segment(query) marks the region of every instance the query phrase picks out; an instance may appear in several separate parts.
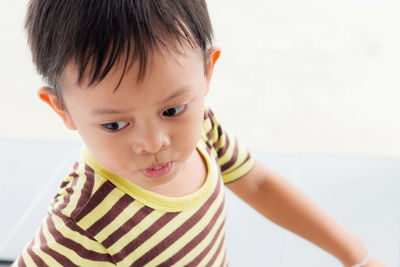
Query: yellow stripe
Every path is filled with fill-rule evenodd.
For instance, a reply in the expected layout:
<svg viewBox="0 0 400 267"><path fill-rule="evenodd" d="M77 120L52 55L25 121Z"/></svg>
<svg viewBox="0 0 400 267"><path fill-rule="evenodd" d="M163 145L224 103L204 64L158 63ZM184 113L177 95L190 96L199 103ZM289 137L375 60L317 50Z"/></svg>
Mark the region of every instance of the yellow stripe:
<svg viewBox="0 0 400 267"><path fill-rule="evenodd" d="M63 196L67 194L66 190L64 189L66 188L59 190L58 194L61 195L56 199L58 199L58 203L56 205L55 202L56 198L55 197L52 201L52 204L56 206L60 205L60 201L61 203L64 199L63 200ZM62 181L66 183L67 183L67 187L67 188L71 186L68 183L72 183L70 182L74 179L73 178L72 176L68 176Z"/></svg>
<svg viewBox="0 0 400 267"><path fill-rule="evenodd" d="M243 151L244 148L242 147L238 144L238 153L237 158L233 165L227 169L222 172L222 176L223 176L227 173L236 172L234 171L244 163L248 156L248 153L245 153L248 151Z"/></svg>
<svg viewBox="0 0 400 267"><path fill-rule="evenodd" d="M67 237L72 240L80 244L87 249L96 252L106 254L107 252L103 246L96 241L89 238L88 237L70 229L70 228L66 226L63 220L56 215L52 216L53 223L54 223L57 230L61 232L63 236Z"/></svg>
<svg viewBox="0 0 400 267"><path fill-rule="evenodd" d="M223 259L224 259L226 247L226 243L224 240L223 243L221 247L221 249L213 264L215 266L221 266L222 264Z"/></svg>
<svg viewBox="0 0 400 267"><path fill-rule="evenodd" d="M79 199L81 195L82 188L83 188L87 178L83 169L84 167L84 163L79 162L79 167L76 172L79 176L77 180L77 184L73 187L74 192L71 195L68 205L63 209L62 213L69 217L72 215L71 214L76 207Z"/></svg>
<svg viewBox="0 0 400 267"><path fill-rule="evenodd" d="M222 176L223 175L226 173L232 172L234 170L239 166L245 161L249 154L246 148L240 142L236 142L236 145L238 149L238 153L237 158L233 165L227 169L222 172Z"/></svg>
<svg viewBox="0 0 400 267"><path fill-rule="evenodd" d="M35 246L34 244L35 249L34 251L38 257L39 257L49 266L61 266L61 264L49 255L41 250L40 245L41 247L41 243L39 235L39 231L37 231L35 237L35 241L34 239ZM45 220L42 225L42 228L44 228L46 223L45 224ZM26 265L29 266L31 265Z"/></svg>
<svg viewBox="0 0 400 267"><path fill-rule="evenodd" d="M224 237L225 227L225 225L224 225L220 235L218 237L216 241L212 247L209 251L208 253L202 260L198 265L199 266L206 266L206 265L210 260L212 256L213 256L217 249L221 241ZM224 243L226 242L224 241L223 241ZM221 251L222 253L222 250Z"/></svg>
<svg viewBox="0 0 400 267"><path fill-rule="evenodd" d="M228 266L227 262L228 263L227 261L226 250L225 248L224 252L224 256L225 260L223 262L222 266L227 267Z"/></svg>
<svg viewBox="0 0 400 267"><path fill-rule="evenodd" d="M122 249L129 243L144 231L152 224L163 215L166 214L158 211L154 211L150 214L128 232L110 247L109 246L108 251L110 251L112 255L118 253Z"/></svg>
<svg viewBox="0 0 400 267"><path fill-rule="evenodd" d="M64 204L64 200L65 196L69 193L66 190L67 188L71 188L71 182L74 178L72 176L68 176L67 178L62 181L64 182L68 182L67 187L65 187L58 192L59 196L58 197L53 199L52 203L55 209L58 209L59 206L63 204ZM55 204L54 205L56 199L59 201Z"/></svg>
<svg viewBox="0 0 400 267"><path fill-rule="evenodd" d="M231 159L234 152L235 145L236 141L234 137L233 137L228 133L226 131L227 138L228 138L230 142L229 141L229 146L224 155L218 159L218 162L220 166L224 165L226 163Z"/></svg>
<svg viewBox="0 0 400 267"><path fill-rule="evenodd" d="M220 137L219 134L218 130L219 124L219 123L215 121L214 120L215 125L214 123L214 128L212 129L211 144L213 144L220 141L221 140L223 140L224 135L223 133Z"/></svg>
<svg viewBox="0 0 400 267"><path fill-rule="evenodd" d="M34 262L30 255L29 254L27 250L26 248L22 254L22 258L26 266L37 266ZM15 261L12 266L18 266L18 261Z"/></svg>
<svg viewBox="0 0 400 267"><path fill-rule="evenodd" d="M226 146L227 142L227 137L228 137L226 133L224 131L221 136L219 138L218 142L218 146L216 148L217 151L221 149ZM231 141L230 139L229 141Z"/></svg>
<svg viewBox="0 0 400 267"><path fill-rule="evenodd" d="M207 246L209 244L216 233L221 224L224 224L225 214L226 216L225 206L221 214L217 219L216 223L212 229L204 239L191 251L173 266L184 266L188 264L189 263L201 253ZM219 235L224 235L224 233L223 229L222 229ZM219 239L219 237L216 238Z"/></svg>
<svg viewBox="0 0 400 267"><path fill-rule="evenodd" d="M222 176L224 184L225 183L233 182L235 180L242 177L243 176L248 172L251 170L254 165L255 161L255 159L252 155L247 162L246 162L239 168L233 171L234 172L224 173Z"/></svg>
<svg viewBox="0 0 400 267"><path fill-rule="evenodd" d="M74 251L58 243L57 242L49 231L45 222L43 225L43 233L47 241L48 247L56 251L70 260L75 264L79 266L115 266L111 263L107 262L94 261L86 259L85 259L80 256ZM52 264L54 263L48 265L52 266L56 266Z"/></svg>
<svg viewBox="0 0 400 267"><path fill-rule="evenodd" d="M208 118L204 120L203 123L203 134L206 135L212 128L212 126L210 118Z"/></svg>
<svg viewBox="0 0 400 267"><path fill-rule="evenodd" d="M193 209L191 210L182 212L170 221L151 237L148 239L134 251L126 257L123 261L123 265L128 265L138 259L155 246L161 241L165 239L171 233L181 226L182 222L186 221L189 218L196 212L199 210L197 209ZM154 221L166 213L155 211L153 213L158 212L156 213L161 213L158 217L142 226L144 231L150 226L151 226ZM136 237L130 237L129 241L133 240ZM122 248L122 246L119 247Z"/></svg>
<svg viewBox="0 0 400 267"><path fill-rule="evenodd" d="M219 124L217 121L213 120L210 119L212 118L207 118L203 123L203 131L202 133L206 142L209 141L210 143L210 144L214 145L214 143L219 142L219 138L220 140L222 136L219 136L218 130ZM207 135L211 130L211 137L207 137ZM214 126L211 124L214 123Z"/></svg>
<svg viewBox="0 0 400 267"><path fill-rule="evenodd" d="M94 238L100 242L102 242L106 239L114 232L130 219L135 215L137 211L138 211L145 206L144 205L136 201L132 203L121 213L110 223L99 232Z"/></svg>
<svg viewBox="0 0 400 267"><path fill-rule="evenodd" d="M174 243L163 251L160 255L147 264L146 266L155 266L160 264L165 261L173 255L178 251L179 251L199 233L201 232L210 221L219 207L223 200L224 195L223 194L221 189L214 203L214 205L210 206L206 212L196 224L180 238ZM205 247L209 243L204 240L196 246L201 246L200 249ZM155 239L150 245L154 246L158 244ZM221 217L224 219L222 215L224 215L224 211L223 209L219 219L216 221L220 221ZM184 221L180 220L180 224L175 227L176 228L180 227ZM164 239L164 237L158 237L157 235L157 239L160 240ZM172 231L164 233L169 235ZM215 225L211 232L215 231ZM152 249L150 247L145 249ZM183 267L183 264L179 265ZM208 239L210 239L208 235Z"/></svg>
<svg viewBox="0 0 400 267"><path fill-rule="evenodd" d="M86 230L104 216L113 206L124 194L122 191L117 188L114 188L94 209L81 219L78 223L82 228Z"/></svg>

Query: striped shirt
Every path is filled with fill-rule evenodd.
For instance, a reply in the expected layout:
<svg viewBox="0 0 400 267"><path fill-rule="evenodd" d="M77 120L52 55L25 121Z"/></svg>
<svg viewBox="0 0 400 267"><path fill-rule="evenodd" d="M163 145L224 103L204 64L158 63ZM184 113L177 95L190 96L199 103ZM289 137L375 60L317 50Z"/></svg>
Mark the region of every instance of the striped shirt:
<svg viewBox="0 0 400 267"><path fill-rule="evenodd" d="M253 167L254 160L242 144L227 132L223 130L211 111L206 107L202 135L197 147L207 166L207 176L203 185L195 192L187 196L176 198L167 197L145 190L106 170L98 164L87 149L83 150L80 159L75 164L71 173L62 183L48 210L48 216L44 219L33 240L28 244L14 264L16 266L227 266L225 235L225 205L223 184L231 182L243 176Z"/></svg>

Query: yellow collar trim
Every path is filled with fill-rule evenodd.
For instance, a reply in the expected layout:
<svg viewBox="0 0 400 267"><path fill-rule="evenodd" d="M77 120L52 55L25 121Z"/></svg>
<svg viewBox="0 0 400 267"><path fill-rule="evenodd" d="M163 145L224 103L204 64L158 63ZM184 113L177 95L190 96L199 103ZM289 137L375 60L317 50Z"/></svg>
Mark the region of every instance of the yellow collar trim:
<svg viewBox="0 0 400 267"><path fill-rule="evenodd" d="M196 148L200 153L207 165L207 175L206 180L202 186L195 192L186 196L174 198L175 197L167 197L142 188L127 180L107 170L96 161L88 149L84 147L81 153L81 157L95 172L111 182L118 188L133 198L154 209L166 212L178 212L194 208L202 203L211 195L217 184L218 172L216 169L216 164L211 159L205 147L205 143L200 140Z"/></svg>

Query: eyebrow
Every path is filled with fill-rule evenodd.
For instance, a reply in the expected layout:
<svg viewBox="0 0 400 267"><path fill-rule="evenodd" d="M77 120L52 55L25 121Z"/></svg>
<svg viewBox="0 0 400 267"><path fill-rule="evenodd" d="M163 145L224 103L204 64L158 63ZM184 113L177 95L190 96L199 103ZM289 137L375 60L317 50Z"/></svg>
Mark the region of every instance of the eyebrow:
<svg viewBox="0 0 400 267"><path fill-rule="evenodd" d="M176 98L186 94L190 91L189 88L190 87L183 86L185 87L181 87L178 89L173 93L165 99L162 101L157 104L160 104L167 103Z"/></svg>
<svg viewBox="0 0 400 267"><path fill-rule="evenodd" d="M115 114L119 114L126 113L126 111L122 110L115 109L111 108L98 108L93 110L89 113L92 115L100 115Z"/></svg>
<svg viewBox="0 0 400 267"><path fill-rule="evenodd" d="M100 107L102 108L97 108L91 111L90 114L93 115L100 115L117 114L121 114L126 113L130 110L121 110L112 108L108 108ZM181 87L169 96L164 100L158 103L159 104L167 103L168 102L176 98L186 94L189 92L189 88L187 87Z"/></svg>

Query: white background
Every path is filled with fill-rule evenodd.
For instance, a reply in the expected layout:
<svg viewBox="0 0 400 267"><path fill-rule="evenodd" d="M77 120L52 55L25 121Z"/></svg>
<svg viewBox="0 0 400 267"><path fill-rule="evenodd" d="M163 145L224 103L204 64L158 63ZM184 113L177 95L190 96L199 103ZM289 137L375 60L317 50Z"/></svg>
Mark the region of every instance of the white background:
<svg viewBox="0 0 400 267"><path fill-rule="evenodd" d="M213 84L207 101L214 110L225 127L229 129L254 151L393 157L400 157L400 108L398 104L400 97L400 2L396 0L373 1L369 0L331 1L312 0L290 1L265 1L213 0L208 3L215 30L216 42L224 51L216 68ZM37 99L36 91L42 83L32 65L23 28L26 0L0 1L1 40L0 45L0 113L1 119L0 138L19 138L49 140L79 140L78 135L65 129L61 122L52 111Z"/></svg>
<svg viewBox="0 0 400 267"><path fill-rule="evenodd" d="M400 266L399 193L400 119L400 75L400 2L396 0L341 0L269 1L209 0L208 4L215 30L216 42L224 51L216 68L212 89L207 101L224 125L234 133L254 151L258 151L260 159L290 179L350 230L360 236L375 255L391 266ZM23 26L27 0L1 0L0 5L0 151L0 174L1 202L1 213L9 215L1 219L0 246L0 257L13 260L33 234L57 185L64 175L57 173L76 157L70 150L78 150L79 144L66 145L64 141L78 142L79 135L67 130L53 112L36 98L36 91L42 83L32 66ZM227 230L228 252L233 266L244 266L248 259L271 266L341 266L334 258L268 222L238 200L228 190L228 226ZM54 162L54 170L41 170L43 162ZM24 195L17 195L22 187ZM294 156L282 152L301 154ZM314 157L303 154L319 154Z"/></svg>

